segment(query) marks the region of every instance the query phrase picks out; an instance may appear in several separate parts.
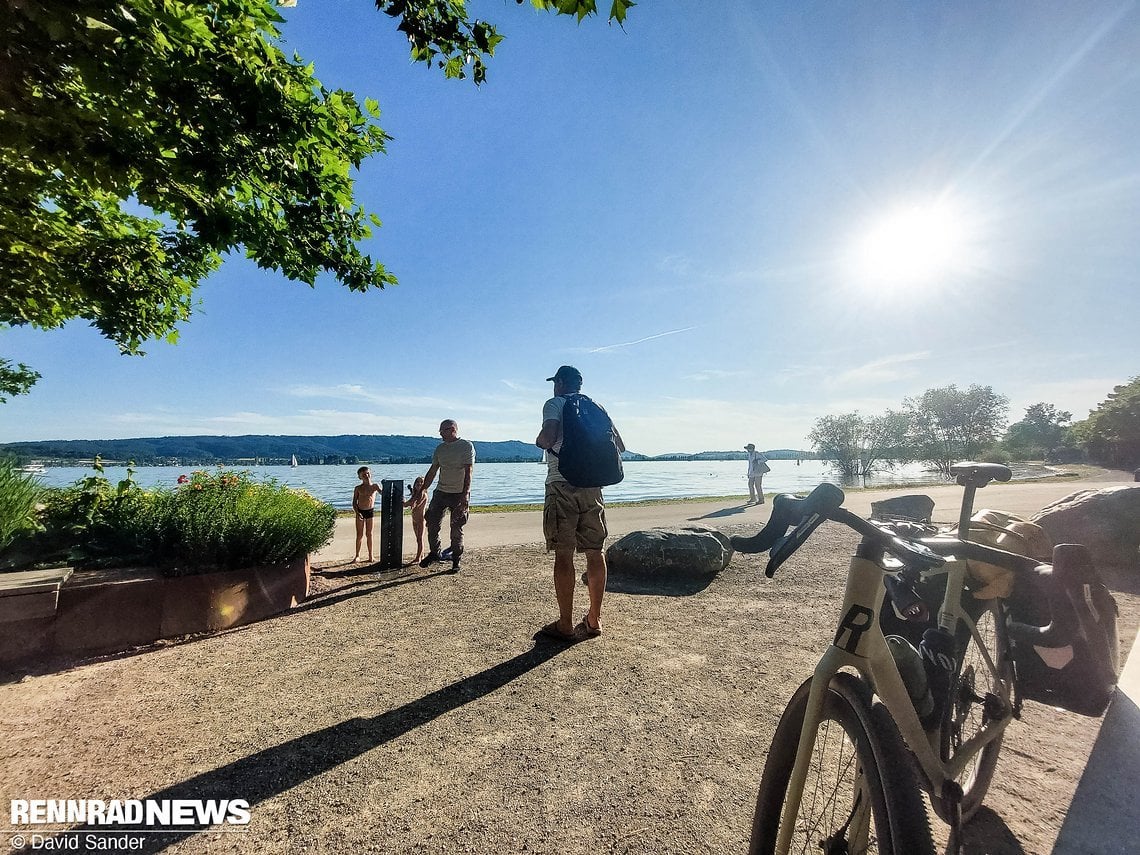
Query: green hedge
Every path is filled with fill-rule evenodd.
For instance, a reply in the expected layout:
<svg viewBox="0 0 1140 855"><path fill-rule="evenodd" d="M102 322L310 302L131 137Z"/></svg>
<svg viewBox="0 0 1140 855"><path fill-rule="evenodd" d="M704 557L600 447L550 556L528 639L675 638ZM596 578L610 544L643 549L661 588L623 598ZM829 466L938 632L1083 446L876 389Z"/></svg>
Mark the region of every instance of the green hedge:
<svg viewBox="0 0 1140 855"><path fill-rule="evenodd" d="M129 469L127 478L115 485L107 481L97 461L95 474L67 488L48 491L38 518L42 528L23 550L36 563L65 562L78 567L152 566L171 576L283 563L320 548L331 540L335 524L335 509L304 492L290 489L272 480L254 481L249 473L220 469L214 473L199 470L181 478L175 489L143 490L136 485Z"/></svg>

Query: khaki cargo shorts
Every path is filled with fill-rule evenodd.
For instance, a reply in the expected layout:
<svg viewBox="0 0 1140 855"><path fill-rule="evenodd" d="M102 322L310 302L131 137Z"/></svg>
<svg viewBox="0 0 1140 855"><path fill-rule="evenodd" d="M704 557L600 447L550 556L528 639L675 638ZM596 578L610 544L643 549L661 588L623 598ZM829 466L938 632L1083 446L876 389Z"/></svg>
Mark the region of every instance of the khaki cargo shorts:
<svg viewBox="0 0 1140 855"><path fill-rule="evenodd" d="M601 550L608 535L601 488L579 488L562 481L547 483L543 515L543 526L547 551L575 548L579 551Z"/></svg>

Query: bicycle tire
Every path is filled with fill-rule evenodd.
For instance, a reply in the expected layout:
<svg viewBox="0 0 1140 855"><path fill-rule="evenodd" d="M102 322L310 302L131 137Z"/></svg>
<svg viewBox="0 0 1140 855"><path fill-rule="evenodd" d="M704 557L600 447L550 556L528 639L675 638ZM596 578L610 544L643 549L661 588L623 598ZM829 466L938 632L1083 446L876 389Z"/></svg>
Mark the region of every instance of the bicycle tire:
<svg viewBox="0 0 1140 855"><path fill-rule="evenodd" d="M943 760L949 760L961 745L981 729L989 718L982 699L987 692L999 696L995 682L973 636L968 633L959 645L958 663L942 724L940 741ZM1003 735L999 735L985 746L957 779L962 788L961 817L966 822L980 807L996 771ZM1004 681L1007 697L1011 697L1014 675L1008 647L1001 601L995 599L984 604L975 622L995 665L998 680ZM945 820L950 815L947 807L940 798L933 798L932 803L938 815Z"/></svg>
<svg viewBox="0 0 1140 855"><path fill-rule="evenodd" d="M835 852L889 855L933 855L934 851L926 809L903 742L884 705L873 701L865 682L846 672L833 676L825 696L819 729L790 852L799 855ZM769 855L774 852L787 790L795 760L811 682L810 678L793 694L779 722L766 762L756 804L749 851L753 855ZM858 825L857 819L871 825L866 846L847 847L846 830ZM870 796L870 811L860 811L860 801L854 797L861 780ZM841 779L848 775L852 778L845 784Z"/></svg>

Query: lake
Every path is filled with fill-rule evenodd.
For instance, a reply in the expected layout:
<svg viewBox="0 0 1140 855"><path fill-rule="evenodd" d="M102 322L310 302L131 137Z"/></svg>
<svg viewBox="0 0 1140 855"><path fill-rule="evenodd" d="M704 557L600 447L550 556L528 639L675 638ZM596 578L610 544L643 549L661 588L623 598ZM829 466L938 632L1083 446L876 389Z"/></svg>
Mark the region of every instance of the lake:
<svg viewBox="0 0 1140 855"><path fill-rule="evenodd" d="M604 489L607 501L614 502L709 496L747 496L746 461L626 461L624 482ZM472 491L472 505L542 503L544 493L545 463L476 463ZM301 466L294 468L286 466L230 467L251 473L257 479L273 479L288 486L302 489L340 509L349 509L358 465L324 466ZM840 483L824 461L769 460L771 470L764 478L765 492L804 492L825 480ZM925 471L921 464L910 464L879 474L869 485L942 483L938 475ZM179 475L189 474L191 467L136 467L135 480L141 487L175 488ZM426 464L385 465L370 464L374 480L401 479L408 485L429 468ZM40 479L47 486L67 486L93 473L89 467L48 467ZM114 483L125 477L126 467L106 466L105 476Z"/></svg>

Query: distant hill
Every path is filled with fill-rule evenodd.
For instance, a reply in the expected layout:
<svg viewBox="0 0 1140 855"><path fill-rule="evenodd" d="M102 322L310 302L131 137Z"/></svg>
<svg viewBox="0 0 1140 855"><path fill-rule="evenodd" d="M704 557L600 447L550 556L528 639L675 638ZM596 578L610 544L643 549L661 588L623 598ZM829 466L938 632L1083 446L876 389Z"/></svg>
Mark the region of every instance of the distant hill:
<svg viewBox="0 0 1140 855"><path fill-rule="evenodd" d="M294 455L302 465L330 464L427 463L440 440L436 437L391 435L297 436L279 435L244 435L240 436L178 436L101 440L60 440L21 442L0 444L0 454L16 457L20 461L35 460L65 464L91 461L98 455L108 462L133 462L139 465L287 465ZM478 462L533 462L541 460L541 451L532 444L514 440L498 442L474 441ZM650 456L627 451L621 456L628 461L745 460L747 453L741 450L669 454ZM774 449L762 452L770 459L812 459L812 453L786 449Z"/></svg>
<svg viewBox="0 0 1140 855"><path fill-rule="evenodd" d="M681 461L698 460L746 460L747 452L743 450L737 451L709 451L694 453L674 453L659 455L651 457L640 457L637 459L656 460L677 460ZM813 459L817 456L813 453L791 449L774 449L761 451L770 460Z"/></svg>
<svg viewBox="0 0 1140 855"><path fill-rule="evenodd" d="M61 440L8 443L0 445L0 452L22 459L65 462L89 461L99 454L105 461L132 461L139 465L287 464L295 454L300 464L427 463L440 440L436 437L360 435L309 436L245 435L241 436L181 436L102 440ZM533 462L541 459L541 451L533 445L517 441L490 442L474 441L477 460L484 462Z"/></svg>

